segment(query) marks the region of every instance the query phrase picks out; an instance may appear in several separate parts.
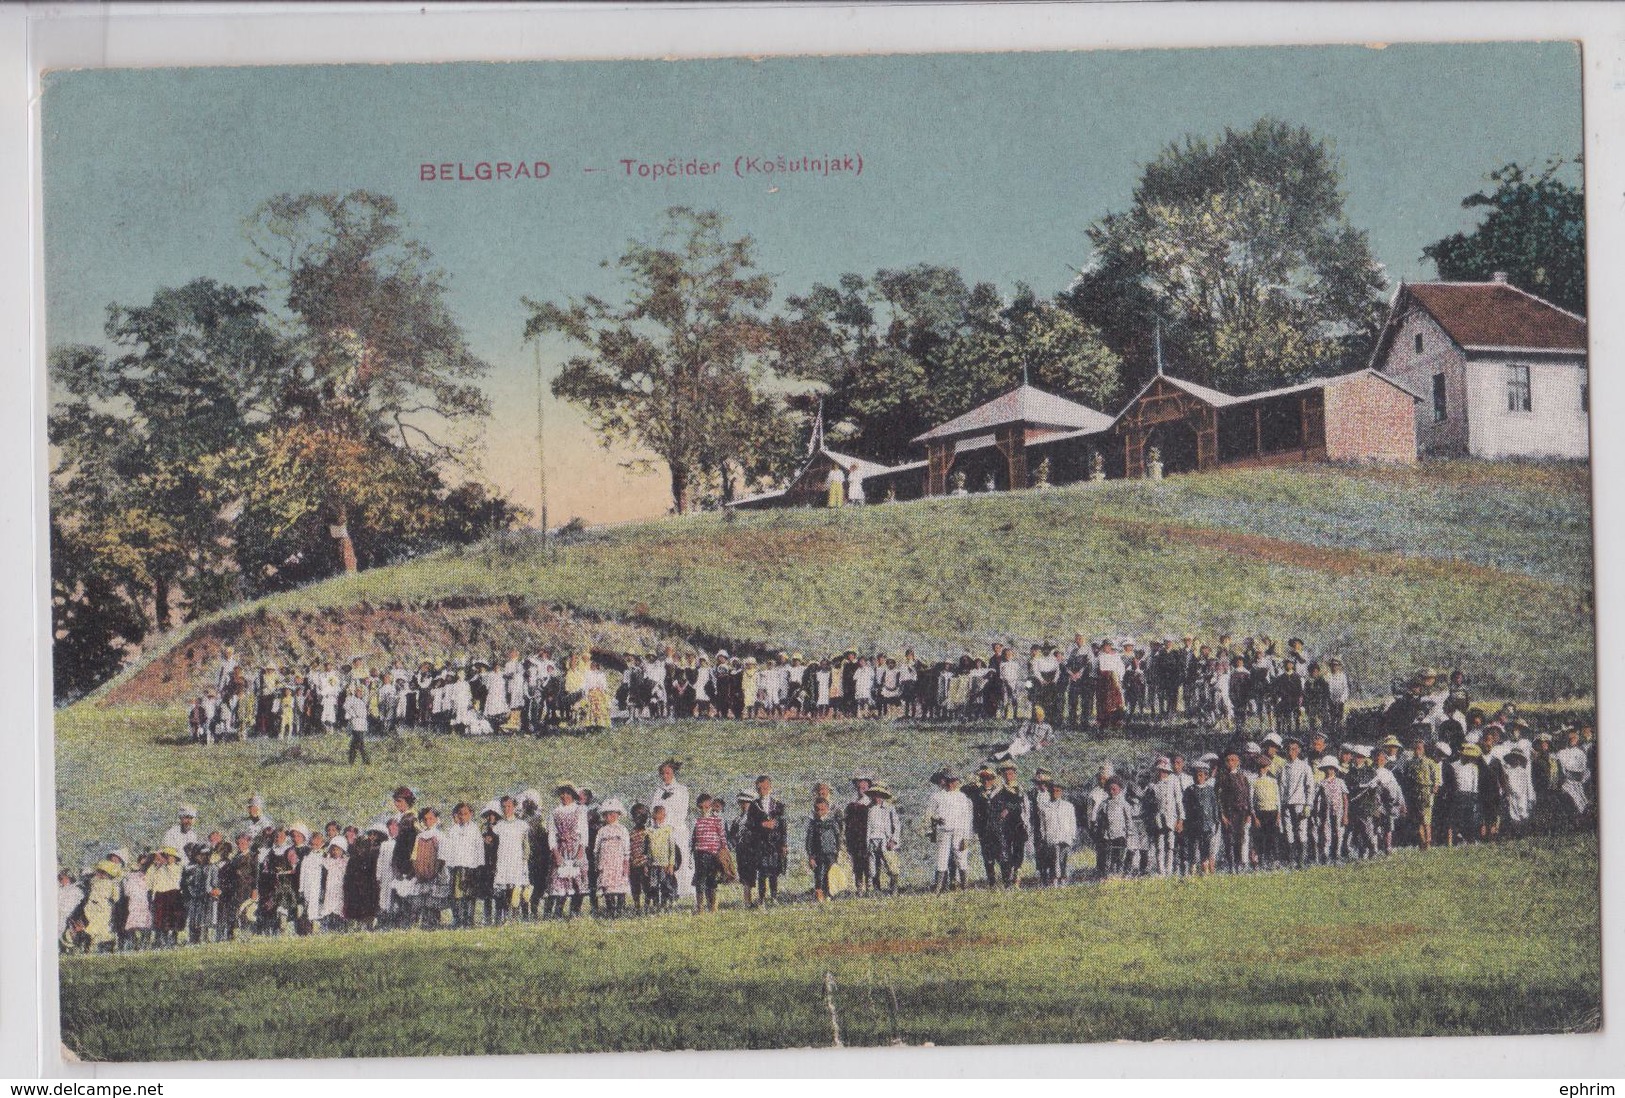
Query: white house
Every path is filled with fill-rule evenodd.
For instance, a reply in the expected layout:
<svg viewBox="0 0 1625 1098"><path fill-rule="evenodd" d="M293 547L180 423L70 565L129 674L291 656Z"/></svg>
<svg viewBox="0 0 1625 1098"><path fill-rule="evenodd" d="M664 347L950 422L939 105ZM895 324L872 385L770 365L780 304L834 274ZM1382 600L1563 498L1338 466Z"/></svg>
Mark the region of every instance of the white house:
<svg viewBox="0 0 1625 1098"><path fill-rule="evenodd" d="M1417 439L1424 456L1589 458L1589 403L1586 319L1509 284L1500 273L1491 282L1437 282L1399 285L1371 365L1427 399L1417 406Z"/></svg>

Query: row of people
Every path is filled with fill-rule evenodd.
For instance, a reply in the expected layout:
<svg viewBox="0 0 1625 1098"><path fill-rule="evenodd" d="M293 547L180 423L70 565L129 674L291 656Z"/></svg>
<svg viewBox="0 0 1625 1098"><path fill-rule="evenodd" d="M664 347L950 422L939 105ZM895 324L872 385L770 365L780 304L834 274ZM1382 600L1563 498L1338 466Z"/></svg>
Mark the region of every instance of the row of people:
<svg viewBox="0 0 1625 1098"><path fill-rule="evenodd" d="M789 811L766 774L734 798L735 815L725 818L726 798L702 793L693 803L669 759L649 800L631 806L561 781L550 809L536 789L494 797L476 813L469 802L456 803L447 822L405 785L392 792L391 810L363 826L278 824L256 796L235 823L203 835L189 805L153 850L137 857L115 850L78 880L64 870L59 897L65 946L103 950L219 940L246 930L259 934L408 926L464 926L599 912L666 908L690 895L696 911L716 909L719 892L736 883L747 907L775 902L791 856ZM940 768L920 824L930 846L933 891L963 889L979 876L990 887L1018 887L1030 863L1041 886L1069 883L1071 859L1081 839L1094 848L1096 877L1240 872L1382 856L1399 845L1474 842L1589 825L1595 789L1595 740L1588 726L1564 728L1558 748L1504 708L1491 722L1454 740L1433 740L1425 724L1371 747L1275 733L1190 760L1170 751L1142 774L1103 764L1090 787L1072 796L1062 778L1039 766L1028 789L1013 758L986 764L970 780ZM900 889L906 830L888 785L859 770L850 801L839 805L828 782L816 784L800 838L815 900L828 900L849 880L859 893Z"/></svg>
<svg viewBox="0 0 1625 1098"><path fill-rule="evenodd" d="M613 667L585 652L558 658L545 646L528 657L511 648L505 658L423 661L414 672L399 664L379 671L356 659L347 668L262 666L251 677L227 647L212 685L188 710L189 735L197 743L256 736L286 738L344 728L352 735L351 760L367 761L365 738L409 726L482 734L513 732L537 734L560 725L607 727L612 719L887 717L954 719L1013 717L1041 706L1062 724L1116 728L1128 720L1187 718L1223 731L1257 725L1288 732L1310 727L1341 731L1350 694L1350 680L1339 658L1311 658L1300 638L1289 639L1284 653L1269 637L1218 638L1216 645L1164 638L1141 648L1131 637L1088 640L1078 633L1070 646L1034 645L1024 657L1013 644L993 642L988 655L929 661L908 648L899 656L860 656L856 649L809 660L800 653L754 656L626 652Z"/></svg>

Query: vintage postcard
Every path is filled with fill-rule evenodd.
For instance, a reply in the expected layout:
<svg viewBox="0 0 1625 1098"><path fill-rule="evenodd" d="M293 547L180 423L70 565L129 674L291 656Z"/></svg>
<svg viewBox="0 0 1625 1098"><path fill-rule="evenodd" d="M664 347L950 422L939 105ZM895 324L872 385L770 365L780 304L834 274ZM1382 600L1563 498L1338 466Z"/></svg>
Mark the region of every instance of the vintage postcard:
<svg viewBox="0 0 1625 1098"><path fill-rule="evenodd" d="M1571 40L1111 51L52 71L42 97L57 880L55 968L65 1055L108 1062L1580 1033L1602 1025L1582 52Z"/></svg>

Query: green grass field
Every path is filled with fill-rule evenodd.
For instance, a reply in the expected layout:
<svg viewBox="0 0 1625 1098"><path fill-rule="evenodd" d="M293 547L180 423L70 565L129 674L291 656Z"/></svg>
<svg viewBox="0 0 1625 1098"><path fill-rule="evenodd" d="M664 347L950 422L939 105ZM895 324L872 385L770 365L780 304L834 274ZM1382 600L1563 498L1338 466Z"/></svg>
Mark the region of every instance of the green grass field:
<svg viewBox="0 0 1625 1098"><path fill-rule="evenodd" d="M1049 891L862 900L604 922L588 919L464 932L408 932L243 942L153 954L65 958L62 967L63 1039L79 1057L98 1060L377 1056L828 1046L833 1042L831 1003L845 1044L1015 1044L1117 1040L1284 1038L1591 1031L1600 1025L1600 962L1595 841L1570 836L1451 851L1407 852L1377 863L1238 878L1141 880Z"/></svg>

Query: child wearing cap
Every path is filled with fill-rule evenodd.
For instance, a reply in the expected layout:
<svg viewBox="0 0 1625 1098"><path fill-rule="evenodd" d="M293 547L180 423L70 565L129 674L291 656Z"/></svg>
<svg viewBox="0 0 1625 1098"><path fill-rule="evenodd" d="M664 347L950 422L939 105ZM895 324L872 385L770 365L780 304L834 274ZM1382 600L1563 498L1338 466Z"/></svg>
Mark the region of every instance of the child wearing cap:
<svg viewBox="0 0 1625 1098"><path fill-rule="evenodd" d="M650 812L650 819L644 830L645 874L645 887L650 904L659 910L668 907L677 896L677 873L680 855L674 829L668 821L666 804L656 804Z"/></svg>
<svg viewBox="0 0 1625 1098"><path fill-rule="evenodd" d="M869 887L874 891L880 891L883 875L887 880L888 889L894 896L898 890L900 875L898 856L901 835L900 820L889 789L882 783L877 783L868 790L870 805L866 818L866 833L870 874Z"/></svg>
<svg viewBox="0 0 1625 1098"><path fill-rule="evenodd" d="M1325 756L1317 763L1323 777L1316 787L1312 811L1320 838L1320 862L1329 864L1341 860L1349 809L1347 786L1339 775L1341 768L1339 762L1330 756Z"/></svg>
<svg viewBox="0 0 1625 1098"><path fill-rule="evenodd" d="M838 860L842 846L841 830L838 819L834 816L827 798L820 797L814 801L813 815L808 821L804 841L809 869L813 872L815 901L825 901L830 897L829 872Z"/></svg>
<svg viewBox="0 0 1625 1098"><path fill-rule="evenodd" d="M1035 822L1036 840L1044 849L1044 856L1038 859L1040 884L1052 887L1068 883L1068 858L1077 839L1077 812L1075 806L1064 797L1065 791L1062 781L1052 776L1046 784L1044 792L1038 801Z"/></svg>
<svg viewBox="0 0 1625 1098"><path fill-rule="evenodd" d="M1107 796L1096 814L1095 825L1106 854L1104 875L1110 877L1121 875L1130 832L1132 825L1132 809L1124 795L1123 781L1115 775L1109 775L1105 781Z"/></svg>
<svg viewBox="0 0 1625 1098"><path fill-rule="evenodd" d="M1159 757L1154 765L1154 778L1146 792L1146 814L1154 873L1159 876L1167 876L1173 873L1175 866L1175 846L1183 829L1185 820L1183 789L1178 779L1173 773L1171 761L1165 757Z"/></svg>
<svg viewBox="0 0 1625 1098"><path fill-rule="evenodd" d="M195 844L192 849L191 862L182 873L182 893L185 898L189 940L194 944L213 939L218 921L219 868L214 862L212 851L206 844Z"/></svg>
<svg viewBox="0 0 1625 1098"><path fill-rule="evenodd" d="M726 830L722 816L723 804L721 799L702 793L697 802L690 845L695 861L694 871L695 903L696 913L706 909L715 911L717 887L722 875L722 853L726 843Z"/></svg>

